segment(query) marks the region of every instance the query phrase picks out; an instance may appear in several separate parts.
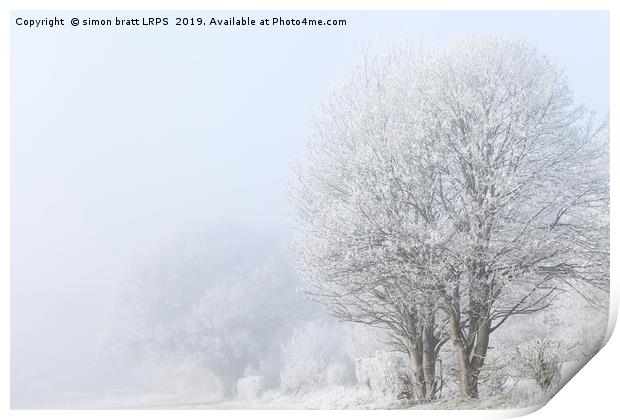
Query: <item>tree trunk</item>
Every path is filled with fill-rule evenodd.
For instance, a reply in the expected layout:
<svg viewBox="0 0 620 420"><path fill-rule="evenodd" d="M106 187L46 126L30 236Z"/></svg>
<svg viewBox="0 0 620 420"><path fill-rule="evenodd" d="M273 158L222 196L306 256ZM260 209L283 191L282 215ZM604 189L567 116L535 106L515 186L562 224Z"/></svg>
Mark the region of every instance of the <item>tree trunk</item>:
<svg viewBox="0 0 620 420"><path fill-rule="evenodd" d="M490 327L490 322L486 316L480 320L476 329L474 351L471 360L471 365L472 369L471 376L471 386L472 398L479 398L478 388L479 376L485 361L489 343Z"/></svg>
<svg viewBox="0 0 620 420"><path fill-rule="evenodd" d="M470 333L472 343L468 346L460 327L460 320L454 312L449 315L450 331L450 337L456 350L459 364L459 388L461 398L478 398L479 394L478 387L479 375L483 366L488 348L490 331L490 324L487 317L478 320ZM469 349L473 347L473 353L470 358L470 353Z"/></svg>
<svg viewBox="0 0 620 420"><path fill-rule="evenodd" d="M423 369L426 398L430 400L434 399L437 391L437 385L435 375L437 358L436 351L436 338L432 327L425 327L422 338L422 369Z"/></svg>
<svg viewBox="0 0 620 420"><path fill-rule="evenodd" d="M411 380L412 382L412 396L415 402L425 401L427 397L423 366L423 355L422 336L420 336L410 340L409 347L409 359L412 376Z"/></svg>
<svg viewBox="0 0 620 420"><path fill-rule="evenodd" d="M414 401L419 402L432 400L436 398L437 390L437 383L435 378L438 346L439 338L436 337L434 317L426 318L423 323L416 311L408 311L403 318L407 333L404 337L409 357L409 363L411 371L411 396Z"/></svg>
<svg viewBox="0 0 620 420"><path fill-rule="evenodd" d="M412 374L412 396L414 401L418 402L434 400L438 390L435 376L436 370L437 356L435 347L437 339L433 334L433 331L429 329L415 338L408 339L409 361Z"/></svg>

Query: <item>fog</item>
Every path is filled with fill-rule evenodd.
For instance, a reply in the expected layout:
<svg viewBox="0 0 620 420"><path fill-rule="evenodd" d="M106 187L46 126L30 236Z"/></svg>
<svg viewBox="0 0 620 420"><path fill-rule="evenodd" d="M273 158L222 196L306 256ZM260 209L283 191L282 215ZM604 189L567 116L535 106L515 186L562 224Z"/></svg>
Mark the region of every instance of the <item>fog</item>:
<svg viewBox="0 0 620 420"><path fill-rule="evenodd" d="M404 40L417 45L438 43L457 33L486 32L534 41L541 51L562 64L577 98L605 116L609 108L609 19L607 13L495 13L485 12L369 13L293 13L294 16L347 18L347 27L315 28L185 28L172 25L165 28L12 28L11 51L11 401L14 408L71 404L82 397L116 389L140 389L152 382L132 357L115 345L127 340L126 309L142 293L174 294L178 286L139 282L144 271L163 272L162 260L181 273L188 267L178 261L195 261L185 292L193 299L191 287L207 278L232 287L236 275L250 276L250 267L267 266L273 255L286 269L266 291L282 298L263 306L281 308L257 319L262 307L223 323L235 332L236 319L249 319L274 336L295 330L295 319L323 318L322 310L294 293L300 285L288 256L288 243L292 234L287 189L295 163L303 157L305 141L312 127L313 112L368 48L378 50L391 43ZM271 336L255 345L264 357L278 352L281 343ZM224 258L211 265L201 258L222 244ZM148 322L172 318L150 305ZM279 15L275 12L258 13L219 13L221 17ZM260 288L258 284L243 305L250 310ZM44 18L50 13L18 13L12 17ZM95 13L57 13L67 19L75 16L94 17ZM190 313L194 305L181 303L173 307ZM147 13L122 13L128 17L141 17ZM220 307L224 314L236 304ZM121 15L107 12L96 17Z"/></svg>

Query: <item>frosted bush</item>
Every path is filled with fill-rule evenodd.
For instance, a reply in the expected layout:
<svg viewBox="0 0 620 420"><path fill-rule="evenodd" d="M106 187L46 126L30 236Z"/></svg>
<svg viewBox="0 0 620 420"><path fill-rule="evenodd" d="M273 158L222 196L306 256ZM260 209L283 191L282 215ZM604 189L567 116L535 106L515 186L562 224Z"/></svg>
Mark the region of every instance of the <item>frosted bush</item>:
<svg viewBox="0 0 620 420"><path fill-rule="evenodd" d="M359 385L364 386L371 390L375 394L390 396L396 398L407 392L407 385L409 377L409 370L403 357L396 353L390 352L380 351L374 353L373 357L358 358L356 361L356 377Z"/></svg>
<svg viewBox="0 0 620 420"><path fill-rule="evenodd" d="M285 364L281 371L280 379L283 390L287 392L296 393L302 390L315 388L320 385L320 365L313 360L300 360L294 363L285 363Z"/></svg>
<svg viewBox="0 0 620 420"><path fill-rule="evenodd" d="M488 398L504 394L506 390L511 384L511 370L510 366L514 362L514 358L499 356L494 356L488 355L485 365L481 370L479 377L480 396L483 398Z"/></svg>
<svg viewBox="0 0 620 420"><path fill-rule="evenodd" d="M346 383L352 375L350 363L344 351L342 328L338 325L332 325L322 321L311 321L296 329L292 336L285 344L282 349L282 357L283 365L280 376L281 387L285 392L294 393L314 389L328 385L340 385Z"/></svg>
<svg viewBox="0 0 620 420"><path fill-rule="evenodd" d="M333 386L340 385L346 382L349 376L349 369L344 363L340 362L335 362L328 366L325 372L325 379L326 385Z"/></svg>
<svg viewBox="0 0 620 420"><path fill-rule="evenodd" d="M237 395L239 399L246 400L253 400L258 398L262 393L264 389L264 378L261 376L248 376L242 378L237 381Z"/></svg>
<svg viewBox="0 0 620 420"><path fill-rule="evenodd" d="M221 378L209 369L203 367L199 367L189 363L176 366L162 367L155 372L152 379L156 385L157 390L167 393L181 395L204 396L223 398L225 391L225 386Z"/></svg>
<svg viewBox="0 0 620 420"><path fill-rule="evenodd" d="M523 377L534 380L541 390L546 391L556 385L560 381L562 363L560 351L560 342L550 339L536 339L516 349L517 353L520 357L523 368Z"/></svg>

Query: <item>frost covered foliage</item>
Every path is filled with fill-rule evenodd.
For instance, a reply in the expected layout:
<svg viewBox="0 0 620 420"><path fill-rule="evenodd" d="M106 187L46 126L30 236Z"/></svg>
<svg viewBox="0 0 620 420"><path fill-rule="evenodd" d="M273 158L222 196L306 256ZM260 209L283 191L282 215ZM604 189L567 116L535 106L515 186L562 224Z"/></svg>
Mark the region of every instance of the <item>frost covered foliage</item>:
<svg viewBox="0 0 620 420"><path fill-rule="evenodd" d="M318 118L305 163L300 165L292 195L300 231L295 247L299 267L307 286L306 293L341 320L383 327L389 332L393 348L402 351L410 362L416 401L436 398L438 356L447 342L456 358L456 376L461 397L479 398L479 384L495 332L517 316L521 320L549 308L562 292L576 293L592 303L606 305L599 298L608 292L608 131L586 107L576 104L562 70L528 44L481 36L461 38L441 48L423 49L396 48L381 57L367 59L330 97Z"/></svg>
<svg viewBox="0 0 620 420"><path fill-rule="evenodd" d="M558 384L560 379L562 359L560 342L553 340L544 338L532 341L521 346L516 349L519 361L522 367L524 377L534 380L541 389L545 391Z"/></svg>
<svg viewBox="0 0 620 420"><path fill-rule="evenodd" d="M250 400L254 400L258 398L264 390L264 378L261 376L247 376L242 378L237 381L237 396L239 399Z"/></svg>
<svg viewBox="0 0 620 420"><path fill-rule="evenodd" d="M285 392L295 394L324 387L328 387L350 383L353 375L353 365L345 352L344 341L344 331L342 326L328 323L322 320L309 322L297 328L282 349L282 370L280 375L281 387Z"/></svg>
<svg viewBox="0 0 620 420"><path fill-rule="evenodd" d="M213 392L230 394L235 392L237 381L244 376L260 375L264 377L265 386L277 386L280 367L280 346L291 332L296 322L305 318L309 312L309 306L296 293L297 281L284 248L284 240L271 232L246 231L230 227L185 236L171 244L159 254L148 259L132 289L127 291L124 304L118 309L123 315L112 341L127 362L143 373L151 384L168 384L174 376L176 382L190 381L200 373L204 373L204 384L213 384Z"/></svg>
<svg viewBox="0 0 620 420"><path fill-rule="evenodd" d="M390 347L389 340L389 335L387 335L385 330L370 327L366 325L357 323L346 323L344 326L345 333L344 342L344 349L349 358L354 361L360 358L371 357L377 352L384 351L386 347Z"/></svg>
<svg viewBox="0 0 620 420"><path fill-rule="evenodd" d="M490 353L490 357L512 357L509 353L515 348L526 342L530 342L539 338L550 339L562 343L562 351L565 361L582 363L588 360L602 347L607 330L608 308L597 305L592 305L588 302L583 300L579 295L566 293L555 299L552 308L526 317L519 317L506 322L506 327L497 332L494 347ZM601 302L606 301L602 297Z"/></svg>
<svg viewBox="0 0 620 420"><path fill-rule="evenodd" d="M359 385L367 387L371 392L390 397L394 399L404 399L408 400L412 398L411 379L410 369L402 354L393 352L377 351L372 357L356 358L356 377Z"/></svg>
<svg viewBox="0 0 620 420"><path fill-rule="evenodd" d="M225 385L218 375L214 374L212 370L200 366L195 363L183 363L176 360L174 364L170 363L162 363L154 369L150 370L148 379L156 381L159 385L156 390L160 392L176 395L180 395L192 397L197 396L208 396L212 398L219 399L224 398L226 392Z"/></svg>
<svg viewBox="0 0 620 420"><path fill-rule="evenodd" d="M384 330L367 326L363 324L346 323L345 350L348 356L355 363L355 375L357 386L368 390L374 395L389 400L408 400L412 398L411 377L411 371L408 363L402 352L385 350L392 348L389 336Z"/></svg>

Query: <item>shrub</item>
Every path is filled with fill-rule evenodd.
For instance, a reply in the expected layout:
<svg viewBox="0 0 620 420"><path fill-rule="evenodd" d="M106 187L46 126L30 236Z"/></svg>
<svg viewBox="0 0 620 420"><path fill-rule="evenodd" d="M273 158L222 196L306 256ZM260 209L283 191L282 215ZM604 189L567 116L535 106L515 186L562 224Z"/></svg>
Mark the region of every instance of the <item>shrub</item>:
<svg viewBox="0 0 620 420"><path fill-rule="evenodd" d="M376 394L400 398L409 399L411 392L411 381L409 369L405 360L401 355L393 352L377 351L372 357L358 358L356 361L356 377L359 385L366 387Z"/></svg>
<svg viewBox="0 0 620 420"><path fill-rule="evenodd" d="M561 374L561 366L560 345L558 341L549 339L537 339L522 346L517 348L517 352L521 359L523 368L523 374L525 378L533 379L542 390L546 391L559 382Z"/></svg>
<svg viewBox="0 0 620 420"><path fill-rule="evenodd" d="M252 400L256 399L260 396L264 389L264 378L261 376L247 376L238 380L236 385L237 391L237 395L239 399L248 400Z"/></svg>
<svg viewBox="0 0 620 420"><path fill-rule="evenodd" d="M349 360L344 353L341 327L337 325L331 325L322 321L311 321L296 329L291 337L282 348L282 355L283 365L280 376L281 387L287 392L295 393L317 388L328 385L340 385L346 383L352 374Z"/></svg>

